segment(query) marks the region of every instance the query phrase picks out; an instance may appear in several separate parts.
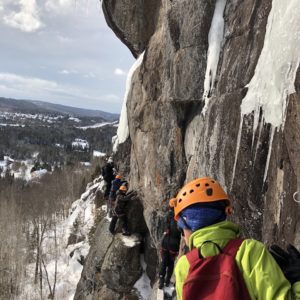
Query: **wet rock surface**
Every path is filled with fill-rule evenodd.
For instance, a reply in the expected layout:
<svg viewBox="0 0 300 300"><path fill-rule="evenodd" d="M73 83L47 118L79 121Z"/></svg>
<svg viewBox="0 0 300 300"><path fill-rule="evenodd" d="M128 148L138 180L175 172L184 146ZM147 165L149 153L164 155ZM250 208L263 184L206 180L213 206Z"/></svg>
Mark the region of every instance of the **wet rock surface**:
<svg viewBox="0 0 300 300"><path fill-rule="evenodd" d="M107 287L120 293L125 292L130 292L131 288L134 284L140 277L142 274L142 269L140 263L140 243L135 244L130 242L133 239L123 238L122 234L117 234L114 239L114 242L108 250L101 268L101 276Z"/></svg>

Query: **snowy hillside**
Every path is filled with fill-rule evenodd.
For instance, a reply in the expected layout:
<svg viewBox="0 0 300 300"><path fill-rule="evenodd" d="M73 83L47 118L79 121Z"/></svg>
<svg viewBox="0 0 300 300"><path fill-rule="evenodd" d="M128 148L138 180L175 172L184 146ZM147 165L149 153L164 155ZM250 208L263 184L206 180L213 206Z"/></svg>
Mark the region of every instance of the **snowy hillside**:
<svg viewBox="0 0 300 300"><path fill-rule="evenodd" d="M4 160L0 160L0 176L3 177L7 174L7 172L12 176L17 179L21 179L27 181L40 178L49 172L47 169L41 168L38 170L33 170L34 165L35 165L34 161L35 159L34 158L25 160L15 160L11 158L8 156L4 156Z"/></svg>
<svg viewBox="0 0 300 300"><path fill-rule="evenodd" d="M51 285L51 290L55 295L55 299L73 299L77 284L80 278L84 260L88 253L90 247L89 242L89 233L94 224L94 221L97 214L94 201L97 193L103 189L104 183L101 178L97 178L87 186L86 191L82 194L81 198L74 202L69 212L69 216L65 219L58 218L54 216L56 222L52 226L51 230L45 232L41 247L41 254L43 257L43 299L47 299L48 295L51 294L49 287ZM35 263L26 266L26 279L23 283L22 291L18 298L19 300L29 299L33 300L40 299L40 291L34 283Z"/></svg>

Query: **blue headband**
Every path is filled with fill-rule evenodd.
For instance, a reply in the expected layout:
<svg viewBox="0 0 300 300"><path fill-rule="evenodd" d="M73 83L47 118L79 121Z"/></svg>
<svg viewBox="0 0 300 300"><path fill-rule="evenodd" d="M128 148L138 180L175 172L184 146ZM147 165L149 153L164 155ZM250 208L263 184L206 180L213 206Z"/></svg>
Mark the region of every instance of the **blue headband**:
<svg viewBox="0 0 300 300"><path fill-rule="evenodd" d="M215 207L212 205L206 206L196 205L188 207L181 212L178 222L178 226L182 229L189 229L195 231L199 229L225 220L226 216L224 209L220 209L220 205Z"/></svg>

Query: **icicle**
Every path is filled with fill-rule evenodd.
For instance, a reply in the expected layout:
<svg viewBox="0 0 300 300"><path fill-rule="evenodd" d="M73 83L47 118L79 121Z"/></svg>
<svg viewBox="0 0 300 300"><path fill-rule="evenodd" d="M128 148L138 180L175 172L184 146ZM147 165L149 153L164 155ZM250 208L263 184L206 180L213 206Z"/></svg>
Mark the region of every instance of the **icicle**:
<svg viewBox="0 0 300 300"><path fill-rule="evenodd" d="M224 35L224 22L223 15L226 3L226 0L217 0L213 17L211 26L208 37L208 41L207 64L204 85L204 89L203 98L205 102L205 105L202 112L205 116L209 99L209 95L212 90L214 86L217 70L221 48L222 43Z"/></svg>
<svg viewBox="0 0 300 300"><path fill-rule="evenodd" d="M300 4L299 0L291 0L287 2L280 0L273 0L272 4L272 8L269 14L264 43L264 45L255 70L255 74L248 85L248 90L247 94L243 100L241 107L242 114L248 114L261 108L263 109L264 118L266 122L271 124L276 127L284 125L286 114L287 100L289 95L295 92L294 84L296 75L300 60L299 52L300 46L299 24L300 22Z"/></svg>
<svg viewBox="0 0 300 300"><path fill-rule="evenodd" d="M233 169L231 182L230 189L231 190L232 188L235 176L236 166L237 162L238 154L240 147L241 138L243 122L243 115L241 115L240 121L240 125L237 139L237 143L235 157L234 165Z"/></svg>
<svg viewBox="0 0 300 300"><path fill-rule="evenodd" d="M260 125L258 138L257 140L255 152L253 164L255 163L257 153L259 145L260 145L260 140L263 127L264 123L263 114L261 120Z"/></svg>
<svg viewBox="0 0 300 300"><path fill-rule="evenodd" d="M286 115L288 96L295 92L294 81L295 83L296 74L300 61L299 51L300 47L299 25L300 21L300 4L299 0L290 0L288 4L281 0L273 0L272 4L272 8L269 14L263 48L255 69L255 73L247 87L248 91L241 104L241 117L254 112L252 147L253 147L259 121L260 110L262 110L262 115L258 138L255 151L254 161L255 161L258 149L264 122L271 124L271 128L268 153L264 175L264 181L266 180L271 156L273 140L276 128L284 126Z"/></svg>
<svg viewBox="0 0 300 300"><path fill-rule="evenodd" d="M264 183L265 181L267 176L270 160L272 149L272 145L275 132L275 128L273 125L271 128L269 143L269 146L267 159L265 167L264 178Z"/></svg>
<svg viewBox="0 0 300 300"><path fill-rule="evenodd" d="M119 144L124 143L127 139L129 135L128 121L127 114L127 102L129 94L131 87L131 83L132 77L135 71L141 64L143 60L144 55L144 51L134 63L129 72L127 76L126 85L126 89L122 107L117 133L117 137L114 142L113 147L113 152L116 152Z"/></svg>
<svg viewBox="0 0 300 300"><path fill-rule="evenodd" d="M257 132L257 128L259 120L260 112L260 108L258 107L257 106L254 112L253 128L252 144L251 148L253 149L254 142L256 133Z"/></svg>

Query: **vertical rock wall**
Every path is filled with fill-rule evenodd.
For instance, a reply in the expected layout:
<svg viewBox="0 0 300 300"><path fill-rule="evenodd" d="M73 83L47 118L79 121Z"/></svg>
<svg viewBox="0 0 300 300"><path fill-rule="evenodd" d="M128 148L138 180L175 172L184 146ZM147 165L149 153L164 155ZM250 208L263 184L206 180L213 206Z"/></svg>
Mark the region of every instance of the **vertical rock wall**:
<svg viewBox="0 0 300 300"><path fill-rule="evenodd" d="M163 207L167 205L165 195L168 190L175 194L177 190L184 182L199 176L212 176L221 182L226 188L232 199L235 209L233 219L241 224L245 235L265 240L267 242L286 242L299 243L299 205L293 199L293 194L300 189L299 152L299 71L295 84L298 88L289 97L287 115L285 125L276 128L265 122L261 111L257 130L253 132L254 113L241 117L241 103L247 92L247 86L254 74L265 40L268 17L272 7L272 0L261 1L257 0L239 1L227 0L224 14L225 28L218 67L215 88L211 91L206 113L202 113L204 102L202 98L207 60L208 36L216 4L214 0L120 1L118 8L111 9L113 1L102 0L108 22L113 29L116 25L122 33L123 38L116 32L123 42L134 44L139 39L144 42L138 48L130 47L135 56L146 50L142 65L134 74L127 106L131 141L131 181L140 194L143 203L145 220L155 242L159 240L158 233L156 229ZM148 28L134 24L141 22L144 16L137 11L149 12L147 19Z"/></svg>
<svg viewBox="0 0 300 300"><path fill-rule="evenodd" d="M300 204L294 200L300 200L300 94L300 68L295 79L295 92L290 92L284 100L287 104L285 123L277 127L266 122L263 109L245 115L241 115L241 105L248 92L247 86L253 77L261 54L266 43L268 19L272 8L279 0L227 0L223 17L225 26L215 81L206 104L203 98L209 44L208 39L216 4L221 0L102 0L103 8L108 24L116 34L129 48L135 57L145 51L142 64L134 73L127 103L130 136L126 143L120 145L116 158L120 158L119 166L125 173L130 170L130 186L138 192L142 208L138 214L132 214L131 225L138 232L137 224L145 222L147 227L141 232L146 242L144 247L148 274L153 282L156 273L157 259L154 246L158 249L161 236L161 221L170 196L174 196L184 182L200 176L212 176L224 185L232 200L235 211L232 219L241 225L245 236L256 238L268 243L284 244L288 242L300 247ZM92 299L122 299L128 297L129 287L127 282L122 289L110 282L105 274L98 281L99 287ZM115 254L102 259L101 270L111 270L109 277L119 279L117 271L118 265L107 269L112 260L119 261ZM102 246L101 239L106 239L110 249L118 244L105 237L105 230L99 227L98 247ZM83 276L77 290L78 295L88 287L88 281ZM88 260L92 269L93 253L103 253L92 246ZM139 264L135 261L135 272L141 272ZM296 1L290 1L298 11L300 6ZM120 261L126 251L119 250ZM88 262L82 275L88 274ZM285 65L291 65L296 62L286 60ZM291 31L296 38L300 33ZM284 47L279 42L277 47Z"/></svg>

